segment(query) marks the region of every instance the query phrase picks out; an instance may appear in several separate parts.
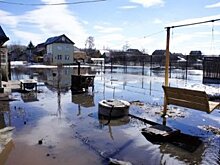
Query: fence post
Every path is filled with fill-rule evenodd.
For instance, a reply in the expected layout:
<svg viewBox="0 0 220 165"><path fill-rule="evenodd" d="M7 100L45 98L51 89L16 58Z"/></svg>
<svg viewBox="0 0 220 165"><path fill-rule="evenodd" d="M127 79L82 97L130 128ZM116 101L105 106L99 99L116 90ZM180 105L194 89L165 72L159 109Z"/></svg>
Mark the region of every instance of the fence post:
<svg viewBox="0 0 220 165"><path fill-rule="evenodd" d="M111 74L112 72L112 66L113 68L112 64L113 66L112 61L112 56L111 59Z"/></svg>
<svg viewBox="0 0 220 165"><path fill-rule="evenodd" d="M188 71L188 54L186 57L186 79L187 81Z"/></svg>

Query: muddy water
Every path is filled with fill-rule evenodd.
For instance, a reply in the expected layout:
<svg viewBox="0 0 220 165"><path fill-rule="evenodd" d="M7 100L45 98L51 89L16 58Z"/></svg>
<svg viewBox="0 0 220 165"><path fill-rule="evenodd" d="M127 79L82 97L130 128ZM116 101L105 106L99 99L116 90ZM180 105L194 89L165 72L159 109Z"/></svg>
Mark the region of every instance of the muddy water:
<svg viewBox="0 0 220 165"><path fill-rule="evenodd" d="M4 116L1 118L6 126L14 126L13 137L12 144L7 146L7 152L0 155L0 160L5 164L11 165L42 164L64 165L77 164L83 165L92 164L108 164L108 159L112 158L136 164L148 164L152 165L165 164L220 164L220 139L218 133L207 130L202 127L211 125L216 128L220 128L220 113L219 109L208 115L204 113L177 107L170 107L170 112L169 117L165 120L167 125L181 130L183 134L197 136L202 142L193 152L188 151L175 144L167 143L153 143L142 135L141 129L150 126L137 119L131 118L123 118L119 120L112 120L108 125L104 125L109 121L98 118L98 102L103 99L112 99L110 98L123 99L133 103L130 108L130 114L162 124L162 119L160 113L162 109L163 101L163 92L161 86L163 82L163 78L158 76L146 76L117 73L96 74L94 93L90 88L88 94L83 94L73 95L69 87L68 75L62 78L61 85L57 89L57 76L52 76L54 71L48 71L46 76L41 72L35 77L41 85L38 88L38 92L34 94L26 93L13 93L12 96L19 100L11 102L2 109L5 109ZM189 81L178 79L170 79L171 85L180 86L192 85L200 84L201 77L198 76L194 79ZM29 74L20 73L12 77L28 77ZM65 71L63 75L69 72Z"/></svg>

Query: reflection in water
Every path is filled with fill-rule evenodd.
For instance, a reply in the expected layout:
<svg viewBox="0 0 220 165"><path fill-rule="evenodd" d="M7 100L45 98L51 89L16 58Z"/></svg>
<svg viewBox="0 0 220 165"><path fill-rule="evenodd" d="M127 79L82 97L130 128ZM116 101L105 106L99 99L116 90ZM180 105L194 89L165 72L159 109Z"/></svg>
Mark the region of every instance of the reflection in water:
<svg viewBox="0 0 220 165"><path fill-rule="evenodd" d="M93 107L95 106L94 99L94 95L92 94L87 93L84 93L80 94L72 94L72 102L86 108Z"/></svg>
<svg viewBox="0 0 220 165"><path fill-rule="evenodd" d="M81 107L79 103L78 106L78 112L77 116L80 116L81 114Z"/></svg>
<svg viewBox="0 0 220 165"><path fill-rule="evenodd" d="M143 131L142 134L147 140L153 144L159 144L160 146L160 153L162 153L161 162L161 164L165 164L164 163L169 161L168 157L165 156L169 154L169 157L174 157L181 161L194 164L200 164L202 160L203 152L204 154L205 148L203 142L197 137L181 133L174 133L171 135L164 136L155 134L151 134L151 132Z"/></svg>
<svg viewBox="0 0 220 165"><path fill-rule="evenodd" d="M93 92L92 94L87 93L75 94L73 91L72 96L72 102L76 104L78 104L78 112L77 116L81 115L81 106L86 108L93 107L95 106L94 101L94 96Z"/></svg>
<svg viewBox="0 0 220 165"><path fill-rule="evenodd" d="M0 101L0 129L5 128L7 126L5 120L5 115L8 115L8 123L9 121L8 125L11 126L11 113L9 105L9 102L7 101Z"/></svg>
<svg viewBox="0 0 220 165"><path fill-rule="evenodd" d="M21 97L24 102L30 102L39 101L37 98L37 92L33 91L29 91L31 92L21 93Z"/></svg>
<svg viewBox="0 0 220 165"><path fill-rule="evenodd" d="M11 138L12 134L12 132L10 132L14 129L11 127L7 127L7 125L5 121L5 113L8 113L9 115L9 125L11 125L11 119L9 107L8 102L6 102L4 103L8 106L4 106L4 108L2 108L3 105L1 103L0 116L0 163L1 165L5 164L6 160L7 160L9 155L11 151L14 146L14 144Z"/></svg>
<svg viewBox="0 0 220 165"><path fill-rule="evenodd" d="M86 108L93 107L95 106L94 99L94 95L92 94L86 93L82 93L80 94L72 94L72 102L76 104L80 104L79 105Z"/></svg>
<svg viewBox="0 0 220 165"><path fill-rule="evenodd" d="M48 85L53 87L58 88L58 84L59 86L59 87L62 91L66 90L66 91L70 89L71 85L71 76L73 75L77 75L77 68L75 67L66 67L58 66L57 68L47 69L44 74L45 80L44 80ZM81 67L80 72L82 74L88 74L90 72L90 68L86 67Z"/></svg>
<svg viewBox="0 0 220 165"><path fill-rule="evenodd" d="M115 119L111 119L109 122L109 119L105 116L100 115L98 116L99 118L99 123L102 125L106 125L106 124L110 126L120 126L128 124L130 120L129 116L125 116L120 118Z"/></svg>
<svg viewBox="0 0 220 165"><path fill-rule="evenodd" d="M106 116L103 116L99 114L99 117L98 115L100 126L101 128L105 126L106 125L107 125L109 130L109 134L112 140L114 140L113 136L112 127L113 125L113 127L116 126L120 126L128 124L130 120L129 116L125 116L120 118L114 119L107 119Z"/></svg>
<svg viewBox="0 0 220 165"><path fill-rule="evenodd" d="M169 160L167 156L165 155L169 155L169 157L173 157L177 159L186 163L195 164L201 164L202 160L202 157L204 153L205 149L204 145L202 144L193 152L189 152L172 144L168 143L164 143L159 147L160 149L161 155L162 153L161 160L161 164L163 164Z"/></svg>
<svg viewBox="0 0 220 165"><path fill-rule="evenodd" d="M58 101L57 99L58 106L57 113L58 111L58 115L61 119L61 110L62 112L61 103L61 74L62 66L58 66L57 68L58 72L57 70L58 73L57 78L57 97Z"/></svg>
<svg viewBox="0 0 220 165"><path fill-rule="evenodd" d="M7 160L10 153L14 147L14 143L13 143L12 139L7 139L9 140L5 143L4 148L1 152L1 146L0 149L0 164L3 165L5 164Z"/></svg>
<svg viewBox="0 0 220 165"><path fill-rule="evenodd" d="M7 127L6 126L5 122L4 115L3 113L0 113L0 129Z"/></svg>
<svg viewBox="0 0 220 165"><path fill-rule="evenodd" d="M51 113L45 113L39 116L37 111L33 108L27 109L34 119L31 125L21 125L24 129L16 131L15 141L17 146L19 140L25 141L30 141L36 144L39 139L46 137L44 141L46 145L36 146L30 146L33 151L39 148L46 148L47 151L43 150L41 156L34 154L41 160L45 159L54 161L53 164L58 164L65 158L66 164L70 164L80 159L88 159L90 164L102 164L100 163L94 163L92 159L101 159L98 156L104 153L110 157L114 157L119 159L128 160L135 164L160 164L161 157L161 164L172 164L176 161L180 164L203 164L204 159L209 158L210 160L209 164L214 164L219 157L219 146L216 146L216 155L213 159L213 151L204 150L202 144L194 153L189 153L174 145L175 144L166 143L159 145L154 145L144 138L140 132L140 130L145 124L139 121L127 118L124 119L112 120L108 123L108 119L102 118L97 119L98 115L97 108L88 108L96 106L99 99L112 97L112 89L108 89L107 85L111 83L118 89L123 87L124 91L116 90L116 96L130 101L137 100L146 100L150 108L142 108L132 111L134 114L150 120L157 121L156 114L150 112L159 107L156 105L151 107L152 99L157 98L162 98L162 93L159 87L161 87L161 82L157 79L147 77L129 76L113 74L102 75L104 80L102 84L96 84L96 90L102 92L95 92L95 97L89 93L73 95L69 90L70 84L66 83L65 77L70 80L71 74L68 76L64 76L69 70L65 72L59 71L57 68L50 71L46 69L41 73L49 75L43 77L52 91L52 92L45 88L44 93L38 94L39 102L29 102L28 104L21 102L13 102L11 107L24 105L24 108L33 106L40 107L42 111L51 112L50 104L55 103L54 108L60 116L62 111L66 112L61 114L63 118L68 118L68 124L65 119L62 125L56 125L52 122L54 118L49 115ZM71 113L73 103L78 104L78 110L77 115L67 114ZM7 125L8 120L5 121L1 120L7 117L5 113L5 116L0 115L0 125ZM17 158L13 160L20 160L21 156L18 149L15 149ZM97 115L95 119L87 117L88 112ZM175 119L168 123L172 125L178 124ZM13 124L19 125L19 120L13 120ZM52 154L56 155L56 159L50 159ZM49 95L52 99L42 100ZM88 164L88 160L83 162L77 164ZM62 97L63 91L67 97ZM111 80L120 80L118 81L109 81L111 75ZM16 117L17 113L14 113L12 117ZM184 118L177 121L184 122ZM38 164L43 161L36 162L32 164ZM50 156L44 156L49 152ZM65 109L61 106L65 104ZM83 117L76 116L81 114ZM205 116L201 119L207 119ZM188 128L186 132L191 131ZM73 100L67 99L71 97ZM39 74L38 79L42 74ZM19 112L17 107L16 112ZM51 162L47 164L52 164ZM12 157L7 158L11 159Z"/></svg>

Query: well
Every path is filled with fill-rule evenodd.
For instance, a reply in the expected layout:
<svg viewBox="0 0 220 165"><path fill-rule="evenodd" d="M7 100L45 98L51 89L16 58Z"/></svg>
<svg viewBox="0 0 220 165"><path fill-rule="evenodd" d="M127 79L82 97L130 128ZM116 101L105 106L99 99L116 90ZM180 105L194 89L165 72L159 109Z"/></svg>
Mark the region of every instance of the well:
<svg viewBox="0 0 220 165"><path fill-rule="evenodd" d="M114 99L111 99L107 100L103 100L99 102L99 109L98 111L99 115L100 115L113 118L118 118L126 116L129 114L129 110L130 104L129 102L122 100Z"/></svg>

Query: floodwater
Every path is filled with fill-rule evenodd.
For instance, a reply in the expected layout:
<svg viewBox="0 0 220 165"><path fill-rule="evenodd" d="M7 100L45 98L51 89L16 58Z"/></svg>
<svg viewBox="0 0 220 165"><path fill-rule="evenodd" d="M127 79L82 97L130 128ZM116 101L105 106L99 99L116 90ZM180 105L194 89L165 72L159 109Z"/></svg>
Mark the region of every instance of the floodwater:
<svg viewBox="0 0 220 165"><path fill-rule="evenodd" d="M158 165L162 164L166 165L179 164L209 164L216 165L220 164L220 111L218 108L210 114L180 107L170 106L169 114L165 121L160 116L163 109L163 96L162 85L164 80L162 71L152 71L146 70L145 75L137 74L141 73L141 69L129 68L126 75L118 68L112 74L107 69L105 73L101 72L97 72L95 76L95 87L93 92L89 87L88 93L80 94L73 94L70 89L71 79L70 79L74 69L70 67L66 67L60 70L55 68L51 69L26 69L22 71L13 70L11 78L15 80L33 78L38 81L38 87L37 92L31 92L23 93L13 92L12 96L17 101L4 102L1 115L1 125L16 127L13 131L12 138L0 155L0 164L13 165L40 165L70 165L74 164L81 165L96 165L109 164L109 159L111 158L137 165ZM127 100L131 103L129 113L138 117L162 124L164 122L170 127L181 130L184 135L196 137L196 141L185 140L192 146L198 141L202 142L192 151L182 147L176 143L155 143L148 139L142 134L141 129L151 126L135 118L127 117L110 121L99 118L98 113L98 102L104 99L113 99L111 98ZM201 71L193 70L188 71L188 80L183 79L185 72L177 70L172 73L170 81L170 86L185 87L194 87L206 89L217 92L220 90L218 86L209 84L203 85ZM88 72L81 70L84 73Z"/></svg>

